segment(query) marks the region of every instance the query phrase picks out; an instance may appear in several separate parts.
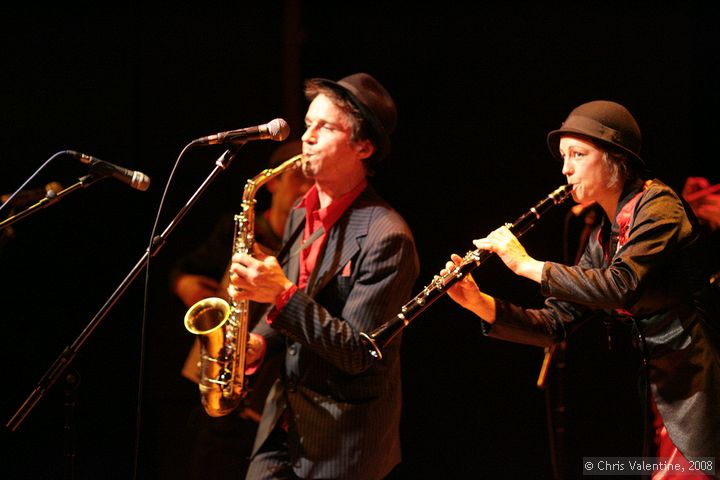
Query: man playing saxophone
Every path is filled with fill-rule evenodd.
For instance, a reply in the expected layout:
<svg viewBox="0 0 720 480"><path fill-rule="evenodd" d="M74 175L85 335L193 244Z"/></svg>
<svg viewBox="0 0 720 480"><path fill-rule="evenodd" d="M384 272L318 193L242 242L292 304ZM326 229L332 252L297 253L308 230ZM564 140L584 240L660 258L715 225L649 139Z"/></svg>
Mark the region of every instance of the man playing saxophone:
<svg viewBox="0 0 720 480"><path fill-rule="evenodd" d="M200 405L192 413L188 423L192 437L186 468L189 480L211 478L218 480L236 478L245 473L264 399L279 371L279 361L266 363L254 376L252 383L239 407L229 414L218 417L210 417ZM233 211L219 219L212 233L199 247L180 259L175 265L171 273L171 290L189 307L208 297L227 297L228 268L233 242ZM254 233L256 243L265 253L276 253L281 247L285 223L294 202L312 185L299 171L287 171L267 182L263 189L270 193L269 206L255 214ZM268 168L273 169L302 151L302 141L294 140L285 143L273 151L268 163ZM181 375L196 383L200 382L200 341L196 340L184 363ZM258 305L250 304L250 326L257 322L261 312ZM260 204L265 205L265 200L261 199Z"/></svg>
<svg viewBox="0 0 720 480"><path fill-rule="evenodd" d="M371 480L386 477L400 461L399 427L401 407L400 342L396 342L378 363L360 340L360 332L372 329L386 321L409 297L419 269L414 240L406 223L369 185L366 178L375 163L387 155L396 121L395 103L383 86L369 74L357 73L336 82L317 78L306 81L305 93L310 103L305 119L306 130L303 136L303 172L315 183L292 212L285 229L286 255L275 256L239 254L233 256L229 293L237 302L245 299L270 305L266 318L258 323L250 337L264 339L258 360L276 355L284 357L284 367L266 400L247 478L334 478Z"/></svg>

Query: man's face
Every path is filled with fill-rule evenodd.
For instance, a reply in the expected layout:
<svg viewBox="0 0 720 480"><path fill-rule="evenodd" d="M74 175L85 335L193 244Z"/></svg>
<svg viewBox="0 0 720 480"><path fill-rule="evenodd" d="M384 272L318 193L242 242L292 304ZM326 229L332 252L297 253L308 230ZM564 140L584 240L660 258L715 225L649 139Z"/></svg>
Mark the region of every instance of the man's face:
<svg viewBox="0 0 720 480"><path fill-rule="evenodd" d="M364 171L362 159L367 157L367 141L357 143L352 141L351 121L347 114L332 102L327 96L320 94L312 100L307 112L305 119L306 130L302 138L303 144L303 171L307 177L320 182L324 181L335 182L347 177L356 175L358 171Z"/></svg>

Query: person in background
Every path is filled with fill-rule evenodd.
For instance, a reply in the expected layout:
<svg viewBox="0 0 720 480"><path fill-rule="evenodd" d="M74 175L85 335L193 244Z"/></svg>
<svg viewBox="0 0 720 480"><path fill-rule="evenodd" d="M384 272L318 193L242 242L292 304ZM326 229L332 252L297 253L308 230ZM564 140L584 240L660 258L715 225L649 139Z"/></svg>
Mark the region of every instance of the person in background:
<svg viewBox="0 0 720 480"><path fill-rule="evenodd" d="M249 391L237 409L226 416L215 418L208 416L200 404L200 398L198 393L198 406L192 412L193 441L189 462L188 475L190 479L231 479L242 478L247 468L252 445L266 395L278 374L280 366L278 361L266 363L254 376ZM171 272L171 290L188 307L203 299L210 297L227 298L228 272L233 243L234 229L233 212L221 217L209 237L195 250L178 261ZM269 181L264 187L270 194L269 207L261 212L256 213L254 231L256 244L266 253L275 253L280 249L286 221L294 202L307 191L311 184L300 171L287 171ZM274 151L268 162L268 168L275 168L288 159L301 153L302 141L294 140L283 144ZM197 384L200 378L200 345L196 339L180 373ZM258 306L251 304L249 319L251 326L259 319Z"/></svg>
<svg viewBox="0 0 720 480"><path fill-rule="evenodd" d="M703 227L703 262L705 276L708 280L708 300L714 308L712 315L720 315L720 184L712 185L705 177L687 177L682 193L683 198L687 201Z"/></svg>
<svg viewBox="0 0 720 480"><path fill-rule="evenodd" d="M400 439L401 396L400 341L387 349L381 361L375 360L361 340L360 333L374 329L396 314L409 297L420 268L413 237L405 221L369 186L367 175L388 154L397 114L393 98L376 79L365 73L356 73L338 81L316 78L305 81L305 93L310 103L305 118L306 129L303 138L303 172L315 183L291 213L285 232L288 255L275 256L234 254L229 292L237 302L244 299L268 304L269 312L250 335L258 342L251 357L263 362L279 354L284 367L266 400L247 479L334 478L348 480L374 480L386 477L401 460Z"/></svg>
<svg viewBox="0 0 720 480"><path fill-rule="evenodd" d="M644 160L640 157L641 134L635 119L624 106L608 101L592 101L574 109L560 128L548 134L550 151L562 161L562 172L573 187L572 196L577 203L597 202L602 210L602 222L592 233L578 265L570 266L532 258L508 228L502 227L473 243L478 248L496 253L508 268L518 275L537 282L546 298L544 309L525 309L481 292L471 275L456 283L447 292L452 299L481 318L483 332L491 337L540 346L547 346L565 339L573 324L596 316L629 323L643 358L644 403L651 418L657 456L691 471L688 459L700 457L720 458L720 358L716 319L705 318L697 294L702 288L697 248L699 229L692 214L675 192L659 180L648 178ZM657 479L672 478L670 470L656 470L652 476ZM452 255L443 274L461 261L459 255ZM694 477L682 476L677 478L707 478L701 473Z"/></svg>
<svg viewBox="0 0 720 480"><path fill-rule="evenodd" d="M683 188L682 194L685 199L690 205L698 219L709 229L713 231L720 229L720 184L712 185L705 177L688 177Z"/></svg>

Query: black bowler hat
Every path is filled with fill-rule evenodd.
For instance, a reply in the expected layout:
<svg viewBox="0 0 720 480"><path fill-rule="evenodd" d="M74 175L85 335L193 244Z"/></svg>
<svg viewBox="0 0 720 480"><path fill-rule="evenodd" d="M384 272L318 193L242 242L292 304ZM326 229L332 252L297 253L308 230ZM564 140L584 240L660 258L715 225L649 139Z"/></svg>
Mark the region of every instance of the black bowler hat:
<svg viewBox="0 0 720 480"><path fill-rule="evenodd" d="M574 134L607 144L628 154L644 166L644 162L640 156L641 140L640 128L632 115L624 106L611 101L597 100L580 105L572 111L559 129L550 132L547 137L547 142L552 154L559 158L559 143L562 136Z"/></svg>
<svg viewBox="0 0 720 480"><path fill-rule="evenodd" d="M369 123L371 140L377 149L373 156L377 162L385 157L390 151L391 146L389 136L394 131L397 120L397 112L394 100L383 86L377 80L367 73L356 73L343 78L336 82L321 78L314 78L306 81L306 85L312 85L329 88L341 95L357 107L364 119Z"/></svg>

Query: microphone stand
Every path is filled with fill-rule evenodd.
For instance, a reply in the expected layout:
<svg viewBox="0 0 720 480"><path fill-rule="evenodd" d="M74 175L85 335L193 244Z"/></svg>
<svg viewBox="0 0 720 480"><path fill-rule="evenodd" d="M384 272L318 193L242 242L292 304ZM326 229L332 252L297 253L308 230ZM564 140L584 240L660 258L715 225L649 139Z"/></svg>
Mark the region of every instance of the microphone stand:
<svg viewBox="0 0 720 480"><path fill-rule="evenodd" d="M27 416L55 383L76 356L78 351L132 282L141 272L147 264L151 256L155 256L164 244L167 237L174 229L217 175L228 167L237 154L237 148L225 151L216 161L215 167L210 174L172 220L161 234L152 239L151 245L125 278L90 322L71 345L66 347L39 381L37 385L5 426L15 432Z"/></svg>
<svg viewBox="0 0 720 480"><path fill-rule="evenodd" d="M64 401L64 472L63 480L71 480L75 478L75 474L76 468L75 464L76 456L76 425L75 418L77 391L80 381L79 374L75 371L71 371L65 376Z"/></svg>
<svg viewBox="0 0 720 480"><path fill-rule="evenodd" d="M54 204L68 194L80 188L86 188L100 179L108 177L105 175L98 175L91 173L79 179L76 183L56 194L52 189L48 192L47 196L43 198L33 205L15 214L0 222L0 231L35 212Z"/></svg>
<svg viewBox="0 0 720 480"><path fill-rule="evenodd" d="M545 354L536 385L539 389L544 390L545 398L546 424L549 443L551 465L553 474L553 480L563 480L565 476L565 418L566 410L564 390L565 371L565 358L566 342L545 348ZM547 379L549 372L552 380L548 388ZM550 372L551 366L555 371Z"/></svg>

